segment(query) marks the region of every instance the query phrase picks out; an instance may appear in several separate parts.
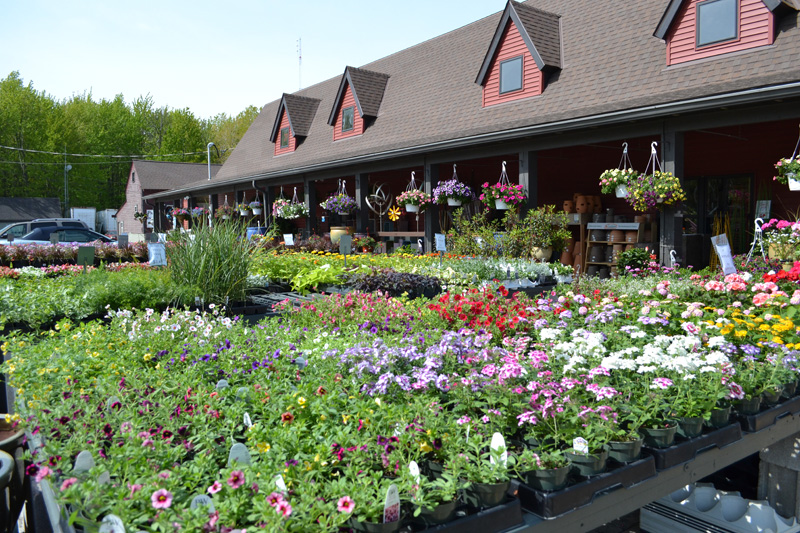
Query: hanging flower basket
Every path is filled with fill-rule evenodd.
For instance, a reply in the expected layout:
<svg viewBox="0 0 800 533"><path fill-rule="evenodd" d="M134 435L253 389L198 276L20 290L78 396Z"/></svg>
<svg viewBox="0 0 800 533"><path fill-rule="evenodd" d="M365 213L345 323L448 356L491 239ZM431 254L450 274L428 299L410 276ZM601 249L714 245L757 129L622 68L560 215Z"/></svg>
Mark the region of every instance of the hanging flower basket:
<svg viewBox="0 0 800 533"><path fill-rule="evenodd" d="M407 190L397 196L396 201L398 205L403 205L407 213L416 213L423 212L429 206L433 204L433 202L430 195L423 191L418 189L414 189L410 190Z"/></svg>
<svg viewBox="0 0 800 533"><path fill-rule="evenodd" d="M321 207L326 210L332 212L342 215L349 215L357 210L357 205L354 198L346 194L339 194L330 197L320 204Z"/></svg>
<svg viewBox="0 0 800 533"><path fill-rule="evenodd" d="M438 204L446 204L450 206L460 206L464 202L468 202L474 200L474 194L470 188L456 179L452 179L443 182L439 182L433 193L434 202Z"/></svg>
<svg viewBox="0 0 800 533"><path fill-rule="evenodd" d="M599 178L599 183L602 194L608 194L615 193L617 198L627 198L628 194L628 185L639 176L639 173L632 168L632 164L628 155L628 144L626 141L623 145L623 153L618 168L604 171Z"/></svg>
<svg viewBox="0 0 800 533"><path fill-rule="evenodd" d="M404 207L407 213L419 213L419 206L412 204L404 204Z"/></svg>
<svg viewBox="0 0 800 533"><path fill-rule="evenodd" d="M460 207L462 204L462 200L455 198L449 198L448 196L447 201L447 205L453 207Z"/></svg>
<svg viewBox="0 0 800 533"><path fill-rule="evenodd" d="M793 153L790 157L781 159L774 165L778 174L772 179L788 186L791 191L800 191L800 153L797 152L800 147L800 137Z"/></svg>
<svg viewBox="0 0 800 533"><path fill-rule="evenodd" d="M242 203L237 206L237 210L238 210L241 216L249 216L250 214L250 209L248 204Z"/></svg>
<svg viewBox="0 0 800 533"><path fill-rule="evenodd" d="M207 215L208 213L207 209L203 207L196 207L192 209L191 213L191 217L194 218L201 218Z"/></svg>
<svg viewBox="0 0 800 533"><path fill-rule="evenodd" d="M511 184L506 172L506 162L503 160L501 174L497 183L491 184L485 182L482 186L482 190L479 199L489 208L493 207L498 210L508 210L513 206L523 203L527 198L524 188L521 184Z"/></svg>
<svg viewBox="0 0 800 533"><path fill-rule="evenodd" d="M226 204L220 206L215 210L214 215L217 218L224 220L228 220L234 213L234 209L230 206Z"/></svg>
<svg viewBox="0 0 800 533"><path fill-rule="evenodd" d="M657 143L653 142L651 146L651 157L644 173L635 177L627 183L628 193L626 200L636 211L645 212L654 208L660 209L664 206L675 204L687 198L678 178L670 172L664 172L658 159L656 148Z"/></svg>
<svg viewBox="0 0 800 533"><path fill-rule="evenodd" d="M263 205L260 201L256 200L249 203L248 206L252 211L253 215L261 215L263 211Z"/></svg>
<svg viewBox="0 0 800 533"><path fill-rule="evenodd" d="M180 221L185 220L189 218L189 211L184 208L173 208L170 213L171 216Z"/></svg>
<svg viewBox="0 0 800 533"><path fill-rule="evenodd" d="M628 189L627 185L618 185L615 189L615 193L617 198L627 198L628 194Z"/></svg>

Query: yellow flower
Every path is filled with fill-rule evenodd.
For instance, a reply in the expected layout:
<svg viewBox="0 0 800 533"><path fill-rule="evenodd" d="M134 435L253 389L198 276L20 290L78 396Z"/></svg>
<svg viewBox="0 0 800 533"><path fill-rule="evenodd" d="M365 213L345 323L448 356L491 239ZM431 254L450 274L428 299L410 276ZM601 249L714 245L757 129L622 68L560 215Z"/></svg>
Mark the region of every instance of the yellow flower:
<svg viewBox="0 0 800 533"><path fill-rule="evenodd" d="M265 442L261 442L256 445L258 452L263 453L270 451L271 447L271 445Z"/></svg>
<svg viewBox="0 0 800 533"><path fill-rule="evenodd" d="M152 354L148 353L146 353L143 357L144 361L148 361L152 359Z"/></svg>
<svg viewBox="0 0 800 533"><path fill-rule="evenodd" d="M737 337L744 337L747 335L747 331L745 330L736 330L735 335Z"/></svg>
<svg viewBox="0 0 800 533"><path fill-rule="evenodd" d="M400 218L401 212L399 208L400 207L395 206L391 208L390 208L388 212L389 219L392 221L396 221Z"/></svg>
<svg viewBox="0 0 800 533"><path fill-rule="evenodd" d="M422 442L420 445L420 451L427 453L433 452L433 448L426 442Z"/></svg>
<svg viewBox="0 0 800 533"><path fill-rule="evenodd" d="M297 401L299 405L303 406L306 402L306 399L303 397L299 397Z"/></svg>

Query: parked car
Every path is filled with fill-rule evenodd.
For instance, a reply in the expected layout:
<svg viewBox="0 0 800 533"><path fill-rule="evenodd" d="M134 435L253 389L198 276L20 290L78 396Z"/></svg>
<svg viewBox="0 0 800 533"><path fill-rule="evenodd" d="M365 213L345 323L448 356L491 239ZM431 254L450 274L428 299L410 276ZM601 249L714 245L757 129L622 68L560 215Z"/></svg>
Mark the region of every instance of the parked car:
<svg viewBox="0 0 800 533"><path fill-rule="evenodd" d="M33 220L26 222L15 223L5 226L0 232L0 240L8 240L11 235L14 239L18 239L34 230L33 229L56 226L62 227L81 228L88 229L88 226L81 220L69 218L42 218Z"/></svg>
<svg viewBox="0 0 800 533"><path fill-rule="evenodd" d="M51 244L51 238L54 234L58 236L59 243L87 243L98 241L105 243L115 243L116 241L104 235L88 229L81 227L47 226L49 227L39 227L18 239L14 240L10 243L6 240L0 243L5 244Z"/></svg>

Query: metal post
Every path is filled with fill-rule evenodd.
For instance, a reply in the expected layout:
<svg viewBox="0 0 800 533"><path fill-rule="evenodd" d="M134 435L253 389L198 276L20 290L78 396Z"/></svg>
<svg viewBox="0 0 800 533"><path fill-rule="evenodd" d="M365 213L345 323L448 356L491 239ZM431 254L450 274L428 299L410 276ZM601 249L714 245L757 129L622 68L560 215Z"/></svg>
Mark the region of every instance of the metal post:
<svg viewBox="0 0 800 533"><path fill-rule="evenodd" d="M425 251L430 252L435 249L434 236L439 230L438 218L439 214L439 207L434 205L424 211L425 237ZM424 168L424 189L426 193L431 194L435 186L439 180L439 164L431 164L426 162Z"/></svg>
<svg viewBox="0 0 800 533"><path fill-rule="evenodd" d="M64 217L69 219L69 208L68 185L68 172L72 169L72 165L67 165L65 161L64 174ZM65 159L66 161L66 153L65 155Z"/></svg>

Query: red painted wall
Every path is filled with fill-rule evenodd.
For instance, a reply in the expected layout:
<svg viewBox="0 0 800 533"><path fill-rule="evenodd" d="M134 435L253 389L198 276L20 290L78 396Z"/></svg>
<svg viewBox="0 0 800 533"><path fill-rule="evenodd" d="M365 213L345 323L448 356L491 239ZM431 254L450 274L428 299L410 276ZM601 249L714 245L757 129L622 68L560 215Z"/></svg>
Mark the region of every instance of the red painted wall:
<svg viewBox="0 0 800 533"><path fill-rule="evenodd" d="M296 140L290 129L289 143L287 147L281 148L280 144L281 138L280 130L287 127L290 127L288 114L287 114L285 109L282 112L281 122L279 130L275 140L275 144L274 155L277 156L295 151L296 145Z"/></svg>
<svg viewBox="0 0 800 533"><path fill-rule="evenodd" d="M363 134L364 125L363 119L360 115L349 83L345 89L345 93L337 113L333 136L335 141ZM354 106L354 126L352 130L346 132L342 132L342 119L343 109Z"/></svg>
<svg viewBox="0 0 800 533"><path fill-rule="evenodd" d="M538 68L513 21L509 20L508 24L501 38L501 42L491 64L488 76L486 78L483 90L483 107L530 97L542 94L544 84L543 73ZM521 90L500 94L500 64L503 60L523 55L523 81Z"/></svg>
<svg viewBox="0 0 800 533"><path fill-rule="evenodd" d="M761 0L739 0L739 24L738 39L722 43L702 47L698 49L696 45L696 6L699 0L687 0L682 7L673 24L673 28L667 36L667 64L672 65L713 56L772 44L774 40L774 17Z"/></svg>

